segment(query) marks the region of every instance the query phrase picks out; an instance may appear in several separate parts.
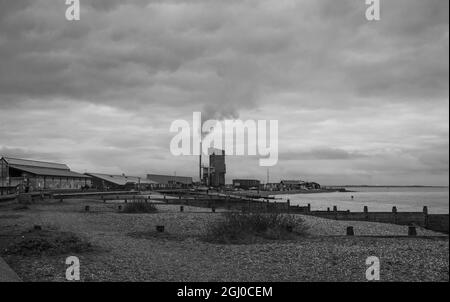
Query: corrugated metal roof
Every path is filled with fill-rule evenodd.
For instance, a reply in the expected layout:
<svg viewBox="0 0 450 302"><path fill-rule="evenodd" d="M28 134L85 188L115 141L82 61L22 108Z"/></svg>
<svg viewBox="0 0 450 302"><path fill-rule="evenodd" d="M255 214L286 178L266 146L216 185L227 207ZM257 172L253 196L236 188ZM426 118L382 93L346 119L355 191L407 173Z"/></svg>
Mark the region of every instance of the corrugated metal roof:
<svg viewBox="0 0 450 302"><path fill-rule="evenodd" d="M30 160L20 159L7 157L3 157L6 162L10 165L21 166L31 167L42 168L53 169L66 170L70 170L68 166L64 164L55 163Z"/></svg>
<svg viewBox="0 0 450 302"><path fill-rule="evenodd" d="M38 167L31 167L16 165L8 165L12 168L29 173L41 176L63 177L80 178L89 178L91 177L85 175L70 171L71 170L61 169L42 168Z"/></svg>
<svg viewBox="0 0 450 302"><path fill-rule="evenodd" d="M140 182L139 179L139 177L132 176L116 175L105 174L95 173L86 173L87 175L107 181L113 183L117 185L125 185L128 183L132 183L139 184L137 183L146 184L156 184L158 183L144 178L140 178Z"/></svg>

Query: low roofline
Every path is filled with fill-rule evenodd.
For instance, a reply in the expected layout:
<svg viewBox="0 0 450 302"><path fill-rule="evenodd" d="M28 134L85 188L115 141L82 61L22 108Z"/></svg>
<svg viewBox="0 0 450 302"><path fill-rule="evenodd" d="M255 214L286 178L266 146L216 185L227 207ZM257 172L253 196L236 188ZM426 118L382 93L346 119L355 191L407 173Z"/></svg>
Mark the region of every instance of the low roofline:
<svg viewBox="0 0 450 302"><path fill-rule="evenodd" d="M160 176L167 177L182 178L192 178L192 176L171 175L161 174L146 174L147 178L149 176Z"/></svg>
<svg viewBox="0 0 450 302"><path fill-rule="evenodd" d="M140 176L128 175L116 174L104 173L100 173L86 172L83 174L90 175L96 175L109 176L118 177L122 177L129 178L127 177L133 178L137 178L146 179L146 176Z"/></svg>
<svg viewBox="0 0 450 302"><path fill-rule="evenodd" d="M76 172L69 169L68 170L48 168L35 167L18 165L10 165L10 168L26 172L37 176L52 177L76 178L92 178L89 176L85 175L81 173Z"/></svg>
<svg viewBox="0 0 450 302"><path fill-rule="evenodd" d="M137 176L112 174L102 173L98 173L86 172L84 174L94 178L97 178L102 180L105 181L119 185L125 185L129 183L131 183L138 184L139 182L144 185L147 184L158 184L157 182L146 179L148 178ZM122 182L118 180L123 180Z"/></svg>

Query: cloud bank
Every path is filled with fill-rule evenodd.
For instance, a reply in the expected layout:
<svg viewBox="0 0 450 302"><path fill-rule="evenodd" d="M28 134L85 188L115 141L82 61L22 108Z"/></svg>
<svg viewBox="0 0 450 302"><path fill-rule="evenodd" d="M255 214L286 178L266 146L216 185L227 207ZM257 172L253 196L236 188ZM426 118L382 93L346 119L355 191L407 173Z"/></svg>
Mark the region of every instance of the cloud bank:
<svg viewBox="0 0 450 302"><path fill-rule="evenodd" d="M175 158L169 153L170 123L179 118L190 120L193 111L202 111L204 118L278 119L280 127L280 162L271 171L272 178L310 178L320 182L335 183L448 184L449 1L445 0L398 0L382 2L381 22L366 22L364 1L350 0L317 0L149 1L81 0L81 22L66 22L64 1L26 0L0 0L0 151L4 154L68 162L73 169L103 172L141 174L146 172L197 175L196 157ZM228 180L234 177L253 176L265 180L266 172L251 158L230 158L228 162Z"/></svg>

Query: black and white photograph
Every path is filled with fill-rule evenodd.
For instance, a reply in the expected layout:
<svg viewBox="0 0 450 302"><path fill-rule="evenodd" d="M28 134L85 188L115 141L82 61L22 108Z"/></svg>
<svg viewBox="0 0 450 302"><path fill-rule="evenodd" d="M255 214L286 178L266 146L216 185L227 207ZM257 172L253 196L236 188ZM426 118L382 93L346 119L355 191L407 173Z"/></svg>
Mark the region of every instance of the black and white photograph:
<svg viewBox="0 0 450 302"><path fill-rule="evenodd" d="M164 296L170 298L278 298L281 286L295 290L312 283L449 282L449 0L0 0L0 283L136 283L144 282L156 290L168 286Z"/></svg>

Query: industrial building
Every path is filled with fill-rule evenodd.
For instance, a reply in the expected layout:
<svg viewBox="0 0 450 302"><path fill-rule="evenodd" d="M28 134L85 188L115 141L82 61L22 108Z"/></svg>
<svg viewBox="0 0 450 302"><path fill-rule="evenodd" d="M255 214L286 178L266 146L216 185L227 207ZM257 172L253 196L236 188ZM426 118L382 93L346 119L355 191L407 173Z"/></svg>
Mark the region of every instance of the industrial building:
<svg viewBox="0 0 450 302"><path fill-rule="evenodd" d="M267 183L265 184L264 185L264 190L269 191L280 191L281 189L281 183Z"/></svg>
<svg viewBox="0 0 450 302"><path fill-rule="evenodd" d="M2 157L0 160L0 186L2 194L6 193L39 191L46 190L56 190L79 189L91 186L91 179L89 176L74 172L65 164L13 158L9 157Z"/></svg>
<svg viewBox="0 0 450 302"><path fill-rule="evenodd" d="M260 182L259 180L251 179L233 179L232 183L234 188L248 189L252 189L254 188L259 189L260 187Z"/></svg>
<svg viewBox="0 0 450 302"><path fill-rule="evenodd" d="M225 176L226 172L225 155L225 150L218 150L209 155L209 166L203 167L203 176L202 181L204 185L215 187L221 187L225 186Z"/></svg>
<svg viewBox="0 0 450 302"><path fill-rule="evenodd" d="M158 188L187 188L193 185L193 182L192 177L182 176L159 175L157 175L159 174L147 174L147 180L151 181L156 183L155 187Z"/></svg>
<svg viewBox="0 0 450 302"><path fill-rule="evenodd" d="M280 182L280 186L282 190L316 190L321 188L320 184L313 182L307 182L299 180L283 180Z"/></svg>
<svg viewBox="0 0 450 302"><path fill-rule="evenodd" d="M297 190L306 189L306 184L304 181L298 180L281 180L280 184L282 189L285 190Z"/></svg>
<svg viewBox="0 0 450 302"><path fill-rule="evenodd" d="M120 175L116 175L95 173L85 173L92 178L92 187L98 190L106 191L115 190L150 190L158 184L155 182L147 179L134 176L128 176L124 174Z"/></svg>

